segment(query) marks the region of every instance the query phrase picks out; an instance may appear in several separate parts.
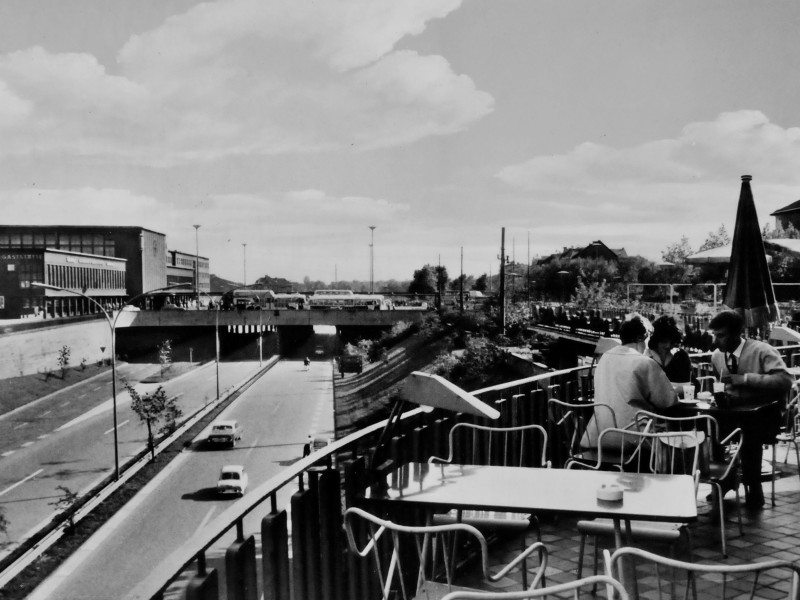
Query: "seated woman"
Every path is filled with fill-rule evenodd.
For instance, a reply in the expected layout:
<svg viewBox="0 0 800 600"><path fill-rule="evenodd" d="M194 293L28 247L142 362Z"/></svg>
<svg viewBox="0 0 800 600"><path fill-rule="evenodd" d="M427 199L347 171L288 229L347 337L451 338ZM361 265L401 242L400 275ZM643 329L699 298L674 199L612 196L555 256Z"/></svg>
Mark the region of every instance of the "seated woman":
<svg viewBox="0 0 800 600"><path fill-rule="evenodd" d="M645 354L656 361L661 367L669 380L674 383L683 383L690 382L692 377L692 366L688 353L680 347L683 336L673 317L665 315L660 317L653 322L653 331L648 343L648 349Z"/></svg>

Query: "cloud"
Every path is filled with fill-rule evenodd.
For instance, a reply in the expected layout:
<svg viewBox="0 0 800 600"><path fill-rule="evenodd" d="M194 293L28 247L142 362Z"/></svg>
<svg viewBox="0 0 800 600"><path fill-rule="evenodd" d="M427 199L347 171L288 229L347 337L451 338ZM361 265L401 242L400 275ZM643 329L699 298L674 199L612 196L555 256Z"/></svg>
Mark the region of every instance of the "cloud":
<svg viewBox="0 0 800 600"><path fill-rule="evenodd" d="M68 153L87 157L155 165L169 165L243 154L299 153L348 148L359 150L388 147L460 131L493 110L492 96L477 89L470 77L455 73L445 58L394 49L400 39L423 32L429 20L443 18L460 6L460 0L394 2L390 0L342 0L319 3L311 0L220 0L197 5L183 14L171 17L155 29L132 37L120 50L117 65L105 67L88 54L54 54L38 47L0 56L0 156L39 153Z"/></svg>
<svg viewBox="0 0 800 600"><path fill-rule="evenodd" d="M495 176L525 198L536 213L528 219L541 245L550 244L551 249L601 238L612 246L630 245L633 251L656 257L667 244L687 234L698 247L709 232L724 224L732 232L742 174L752 174L757 207L762 223L770 220L769 213L796 199L800 178L796 165L800 163L800 128L781 128L760 111L745 110L723 113L713 120L688 124L675 138L652 141L625 148L613 148L592 143L581 144L566 154L536 157L524 162L506 166Z"/></svg>

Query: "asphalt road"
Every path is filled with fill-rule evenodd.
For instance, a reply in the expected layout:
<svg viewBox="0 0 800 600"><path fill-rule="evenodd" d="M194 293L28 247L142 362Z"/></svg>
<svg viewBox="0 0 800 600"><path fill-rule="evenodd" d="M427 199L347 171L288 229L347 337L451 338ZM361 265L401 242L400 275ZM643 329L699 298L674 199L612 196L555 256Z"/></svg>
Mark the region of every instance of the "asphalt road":
<svg viewBox="0 0 800 600"><path fill-rule="evenodd" d="M58 486L63 486L74 492L86 492L114 470L114 456L111 381L110 375L86 382L0 419L0 504L9 523L8 537L0 538L0 556L10 551L55 515L56 507L51 504L61 495ZM184 414L190 414L216 396L216 375L214 363L210 363L162 384L169 396L177 395ZM129 394L118 384L117 392L119 453L120 465L146 446L146 428L131 410ZM224 363L220 363L220 390L225 391L258 371L258 362ZM158 365L126 365L123 373L141 394L155 390L159 384L134 383L158 371Z"/></svg>
<svg viewBox="0 0 800 600"><path fill-rule="evenodd" d="M137 496L123 514L114 519L87 542L81 555L68 561L30 596L29 600L109 599L123 597L162 559L180 546L183 541L203 527L237 500L233 497L221 498L213 491L220 468L227 464L243 464L249 476L249 489L253 489L302 456L302 447L310 433L332 435L333 417L332 366L330 362L313 362L307 371L300 361L281 361L236 400L219 418L237 419L244 427L243 440L233 449L209 448L203 442L206 432L200 434L190 449L173 462L157 479ZM248 530L258 530L258 514L245 522ZM217 557L224 555L224 545L211 554ZM288 489L284 492L287 498L294 490ZM232 538L220 540L224 544L230 543Z"/></svg>

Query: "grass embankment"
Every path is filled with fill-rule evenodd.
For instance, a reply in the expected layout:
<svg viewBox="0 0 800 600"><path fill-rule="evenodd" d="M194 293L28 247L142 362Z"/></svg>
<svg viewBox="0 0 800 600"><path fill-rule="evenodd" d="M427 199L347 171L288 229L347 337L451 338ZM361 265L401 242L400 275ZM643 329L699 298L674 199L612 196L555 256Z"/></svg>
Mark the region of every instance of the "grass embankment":
<svg viewBox="0 0 800 600"><path fill-rule="evenodd" d="M105 372L110 371L110 366L106 365L100 366L94 363L79 367L68 368L63 372L39 373L5 379L0 383L0 414L4 414L24 405Z"/></svg>

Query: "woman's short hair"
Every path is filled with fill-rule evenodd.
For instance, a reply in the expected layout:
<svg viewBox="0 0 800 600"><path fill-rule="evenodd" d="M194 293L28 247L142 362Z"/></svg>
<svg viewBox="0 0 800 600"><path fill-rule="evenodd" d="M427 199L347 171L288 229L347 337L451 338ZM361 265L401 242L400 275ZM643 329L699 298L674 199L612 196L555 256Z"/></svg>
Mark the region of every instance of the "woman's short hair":
<svg viewBox="0 0 800 600"><path fill-rule="evenodd" d="M648 331L642 318L637 315L628 320L624 321L621 325L619 330L620 340L623 345L626 344L644 341L648 335Z"/></svg>
<svg viewBox="0 0 800 600"><path fill-rule="evenodd" d="M653 332L649 341L649 347L654 348L658 343L668 342L671 344L678 345L682 342L683 336L673 316L664 315L653 321Z"/></svg>

